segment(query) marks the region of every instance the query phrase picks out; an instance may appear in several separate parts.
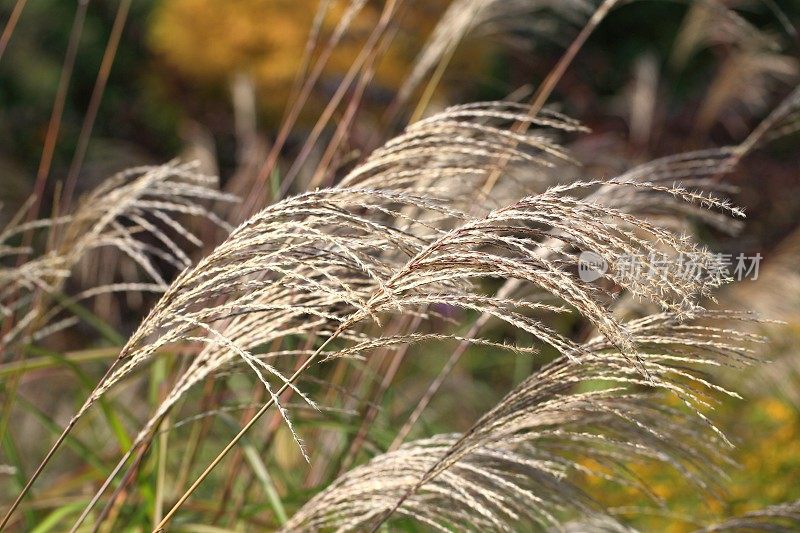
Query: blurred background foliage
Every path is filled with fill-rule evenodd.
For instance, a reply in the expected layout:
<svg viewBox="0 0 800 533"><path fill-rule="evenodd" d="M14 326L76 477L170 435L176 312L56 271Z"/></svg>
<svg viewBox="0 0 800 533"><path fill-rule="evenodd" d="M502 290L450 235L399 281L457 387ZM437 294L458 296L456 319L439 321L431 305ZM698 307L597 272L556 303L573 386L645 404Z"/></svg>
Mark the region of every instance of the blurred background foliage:
<svg viewBox="0 0 800 533"><path fill-rule="evenodd" d="M235 168L235 127L231 91L236 76L246 76L254 83L258 129L269 137L283 112L317 8L318 0L236 0L234 10L225 0L138 0L133 2L96 122L81 188L88 189L102 176L132 163L168 159L190 144L204 144L211 149L225 179ZM593 128L597 140L626 142L621 156L667 153L741 139L756 116L775 101L774 94L790 85L797 75L797 35L789 33L767 2L737 0L749 22L776 39L770 43L748 42L729 28L711 32L711 24L688 20L688 2L635 2L613 11L581 51L581 59L569 71L552 101ZM37 0L26 7L0 65L0 165L4 177L3 200L17 200L29 192L30 176L35 174L75 11L75 3L56 0ZM489 29L470 36L458 50L435 97L440 104L505 97L523 87L536 88L580 26L582 18L566 22L544 9L533 39L524 29ZM119 4L113 0L91 0L80 41L52 174L65 174ZM394 37L365 96L368 111L381 112L395 94L425 40L448 4L446 0L408 3L398 20ZM368 2L334 53L296 135L302 139L302 125L310 126L311 120L336 87L380 15L380 2ZM660 121L648 128L630 122L629 93L642 75L654 77L659 97L652 115ZM322 25L322 37L331 36L347 2L333 1ZM800 5L789 0L777 4L786 18L797 19ZM7 20L16 2L0 3L0 20ZM772 52L768 61L754 62L745 59Z"/></svg>
<svg viewBox="0 0 800 533"><path fill-rule="evenodd" d="M282 115L317 8L317 0L237 0L235 10L224 0L138 0L133 2L96 122L80 186L85 191L111 172L137 163L168 160L185 147L198 146L211 154L225 180L236 168L236 129L231 93L236 76L245 76L254 84L258 130L269 138ZM593 128L595 142L613 143L620 161L742 139L756 115L776 100L770 97L797 78L797 35L789 33L767 2L738 0L749 22L775 38L775 42L748 42L730 28L710 33L712 25L687 19L690 10L685 2L635 2L614 11L592 37L558 89L552 101ZM75 11L74 2L39 0L27 6L0 65L0 169L3 173L2 201L16 204L28 194L38 163ZM523 29L487 30L471 36L459 47L434 99L438 104L505 97L522 87L536 87L579 27L580 21L564 21L544 10L533 38ZM66 174L118 6L114 0L92 0L82 32L51 175ZM384 111L448 1L412 2L402 11L393 39L364 97L366 114ZM299 139L342 78L380 14L380 2L368 2L336 50L295 134ZM631 121L632 114L647 115L647 110L632 110L629 94L644 82L657 84L650 128L643 118ZM332 33L347 4L337 0L331 4L322 26L323 39ZM792 0L777 3L786 17L796 20L800 5ZM7 20L15 2L0 3L0 20Z"/></svg>
<svg viewBox="0 0 800 533"><path fill-rule="evenodd" d="M685 2L638 2L616 9L593 35L551 99L561 110L585 122L593 131L572 148L588 161L587 175L608 175L637 161L686 150L740 141L761 116L798 82L800 1L726 1L772 40L748 39L742 28L726 27ZM86 191L113 172L134 165L165 161L179 154L198 154L227 182L239 167L235 93L238 80L245 79L254 103L251 119L265 145L275 136L319 2L312 0L135 0L132 4L95 125L78 190ZM77 3L63 0L29 1L0 63L0 197L6 217L31 193ZM688 486L666 472L643 472L672 509L699 516L729 515L800 497L800 412L790 399L760 398L752 402L726 400L716 418L737 445L734 457L741 467L733 470L725 502L702 499ZM532 40L523 28L475 35L459 47L429 107L530 93L544 78L577 32L580 22L542 17L543 27ZM769 154L752 157L732 179L742 190L736 201L746 207L750 218L742 236L730 241L718 235L706 236L717 247L769 254L800 222L800 161L793 145L777 146ZM492 358L475 349L455 371L423 420L426 432L465 426L533 368L533 362L506 355ZM69 166L119 4L116 0L91 0L81 37L48 186L50 193ZM352 148L357 151L385 111L448 2L435 0L408 3L396 25L394 42L380 64L364 99L363 117L353 130ZM381 2L369 2L333 56L292 136L303 138L379 18ZM397 380L399 392L406 388L416 397L426 382L439 368L424 357L412 358ZM302 461L287 434L279 429L273 461L289 469ZM334 1L321 26L321 35L331 35L346 3ZM635 505L628 495L605 491L609 505ZM16 2L1 0L0 21L5 24ZM375 423L378 439L384 414ZM37 384L27 390L36 397Z"/></svg>

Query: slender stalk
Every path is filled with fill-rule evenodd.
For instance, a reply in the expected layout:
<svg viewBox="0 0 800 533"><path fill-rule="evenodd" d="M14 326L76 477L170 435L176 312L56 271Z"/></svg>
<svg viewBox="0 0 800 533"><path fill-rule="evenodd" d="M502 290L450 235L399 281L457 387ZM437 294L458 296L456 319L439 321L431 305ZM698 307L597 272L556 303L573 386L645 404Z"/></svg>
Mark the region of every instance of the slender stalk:
<svg viewBox="0 0 800 533"><path fill-rule="evenodd" d="M49 451L18 495L0 522L0 532L5 528L14 512L20 504L22 500L38 477L40 476L46 465L66 438L68 434L74 426L77 421L77 417L73 417L69 422Z"/></svg>
<svg viewBox="0 0 800 533"><path fill-rule="evenodd" d="M3 31L0 35L0 58L1 60L12 35L16 27L22 12L28 0L17 0L15 5Z"/></svg>
<svg viewBox="0 0 800 533"><path fill-rule="evenodd" d="M439 84L457 49L456 45L450 47L440 61L428 82L420 99L411 115L408 123L413 123L421 119L424 113L433 97L435 91Z"/></svg>
<svg viewBox="0 0 800 533"><path fill-rule="evenodd" d="M75 15L70 33L68 44L51 115L46 134L43 150L34 185L33 199L30 204L27 216L28 221L33 220L38 213L57 142L71 76L73 71L79 42L82 32L89 0L80 0ZM11 399L15 397L20 376L14 374L6 384L7 395L5 400L0 418L0 437L6 433L11 411ZM28 247L33 239L33 231L26 231L23 238L23 247ZM17 264L20 265L24 261L25 255L20 253ZM1 530L5 521L0 524ZM4 326L11 323L5 321Z"/></svg>
<svg viewBox="0 0 800 533"><path fill-rule="evenodd" d="M357 12L363 7L364 1L356 1L351 4L340 25L333 34L315 62L284 119L273 144L255 179L252 189L242 207L241 212L241 220L244 220L258 210L267 185L268 179L272 174L279 156L304 105L310 96L314 86L321 75L336 46Z"/></svg>
<svg viewBox="0 0 800 533"><path fill-rule="evenodd" d="M281 196L285 195L305 162L310 155L317 141L355 79L369 59L373 56L373 52L379 44L396 10L399 0L388 0L385 5L380 19L376 28L372 31L360 53L353 62L320 116L312 130L308 135L303 147L287 173L281 185Z"/></svg>
<svg viewBox="0 0 800 533"><path fill-rule="evenodd" d="M382 39L381 45L375 48L354 90L343 116L317 167L307 189L313 190L333 178L335 170L333 163L334 156L338 153L341 144L351 130L351 126L357 114L365 90L374 75L374 67L375 59L383 53L391 41L392 33L384 37L390 37Z"/></svg>
<svg viewBox="0 0 800 533"><path fill-rule="evenodd" d="M538 114L546 103L558 83L578 53L590 36L619 0L605 0L592 15L586 24L539 87L533 97L527 115L532 118ZM491 190L502 173L509 160L507 155L488 178L484 186L484 191ZM524 121L516 124L512 131L518 133L524 133L530 127L531 121Z"/></svg>
<svg viewBox="0 0 800 533"><path fill-rule="evenodd" d="M72 200L79 173L83 164L91 134L107 84L112 66L116 55L132 0L122 0L119 4L109 39L104 53L90 100L81 128L76 149L67 176L64 187L62 209L67 210Z"/></svg>
<svg viewBox="0 0 800 533"><path fill-rule="evenodd" d="M89 0L79 0L68 43L63 66L61 72L55 100L47 130L42 155L36 177L34 188L35 201L30 211L30 217L34 217L38 210L41 199L50 170L61 125L67 95L77 55L77 51L85 20Z"/></svg>
<svg viewBox="0 0 800 533"><path fill-rule="evenodd" d="M92 529L91 533L97 533L102 525L111 514L123 503L124 499L120 499L121 493L133 478L139 467L141 462L151 443L152 433L150 438L137 447L131 447L130 452L126 454L105 484L103 489L97 492L89 504L84 510L79 520L80 524L87 517L89 512L99 500L108 485L116 476L116 475L135 449L139 451L122 478L119 485L112 494L107 503L97 517ZM77 526L73 526L71 533L77 532Z"/></svg>

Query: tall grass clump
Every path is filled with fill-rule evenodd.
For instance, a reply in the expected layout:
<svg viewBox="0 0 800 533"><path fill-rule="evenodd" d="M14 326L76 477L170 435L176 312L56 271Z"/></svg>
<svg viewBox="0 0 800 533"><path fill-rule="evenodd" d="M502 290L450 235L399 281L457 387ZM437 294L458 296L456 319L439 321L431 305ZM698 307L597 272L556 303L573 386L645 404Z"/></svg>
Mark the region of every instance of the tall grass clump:
<svg viewBox="0 0 800 533"><path fill-rule="evenodd" d="M334 531L513 531L522 530L632 531L642 515L683 521L697 531L787 530L800 525L797 503L776 504L738 516L688 516L670 508L643 472L654 467L672 473L698 493L724 502L735 440L714 417L715 406L740 397L742 376L763 370L763 350L786 315L724 309L738 295L713 249L698 236L738 233L746 215L729 197L737 191L725 179L773 142L786 143L800 126L800 90L791 93L739 143L630 163L613 174L594 178L583 167L574 141L590 133L589 127L546 104L571 61L618 2L453 1L384 115L365 156L342 155L363 96L404 6L392 0L381 4L378 24L282 174L287 139L329 56L367 2L349 2L327 43L320 33L330 3L322 1L285 116L262 165L241 167L227 189L186 162L135 168L108 179L63 214L54 199L53 216L34 221L25 205L0 234L1 376L6 388L1 432L6 456L14 456L13 420L26 414L12 398L33 365L71 368L82 383L64 424L30 408L52 436L42 458L8 461L15 480L0 529L105 530L231 530ZM566 27L584 27L526 104L516 98L451 105L434 112L433 94L460 42L486 31L511 29L545 14ZM502 391L473 406L475 388L452 389L443 401L444 384L469 357L497 367ZM79 367L86 353L60 354L47 339L70 330L91 331L108 350L101 371L90 375ZM754 56L772 50L736 13L716 2L701 3L725 19L728 37ZM692 10L675 55L678 64L715 37L700 35L707 11ZM775 75L790 71L788 62L772 62L740 108L755 114ZM62 483L71 497L45 515L31 504ZM701 106L701 130L734 96L721 89ZM603 486L648 500L649 505L618 507L605 504ZM63 479L54 473L69 447L87 472ZM448 399L453 416L449 424L426 424L431 407ZM102 314L115 305L123 315L136 306L145 310L118 329ZM586 252L604 263L589 279L580 268ZM516 359L513 377L501 371L509 353ZM440 354L447 360L441 369L430 362ZM408 114L408 123L397 131L393 125Z"/></svg>

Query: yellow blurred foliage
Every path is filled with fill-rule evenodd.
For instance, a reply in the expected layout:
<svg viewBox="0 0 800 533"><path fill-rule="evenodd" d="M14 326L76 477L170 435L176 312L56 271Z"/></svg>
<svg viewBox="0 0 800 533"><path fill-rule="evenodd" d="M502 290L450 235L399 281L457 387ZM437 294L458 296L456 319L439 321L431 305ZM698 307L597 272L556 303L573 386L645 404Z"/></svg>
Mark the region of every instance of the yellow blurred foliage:
<svg viewBox="0 0 800 533"><path fill-rule="evenodd" d="M731 457L738 466L725 468L731 479L721 489L726 492L721 500L689 483L675 470L659 463L637 464L629 465L632 473L647 484L654 494L665 502L673 517L669 519L662 516L640 516L633 518L633 524L643 530L662 530L679 532L696 530L696 526L678 517L695 517L712 521L727 517L741 515L769 505L800 499L800 484L796 476L800 468L800 413L790 404L774 398L762 398L745 401L729 399L713 412L707 414L734 439L734 448L721 451ZM596 477L584 479L585 488L605 506L611 507L650 506L654 504L634 488L621 488Z"/></svg>
<svg viewBox="0 0 800 533"><path fill-rule="evenodd" d="M237 73L248 73L255 81L263 108L267 111L279 111L284 107L294 78L301 62L309 33L319 5L318 0L163 0L154 12L149 32L149 44L159 57L181 76L198 83L216 85L226 83ZM397 19L398 30L378 67L374 80L378 86L396 89L409 71L413 60L447 4L446 0L434 0L417 5ZM368 2L355 19L332 55L324 72L327 79L334 84L349 68L378 21L381 13L380 2ZM332 1L323 25L320 42L325 43L346 11L349 1Z"/></svg>

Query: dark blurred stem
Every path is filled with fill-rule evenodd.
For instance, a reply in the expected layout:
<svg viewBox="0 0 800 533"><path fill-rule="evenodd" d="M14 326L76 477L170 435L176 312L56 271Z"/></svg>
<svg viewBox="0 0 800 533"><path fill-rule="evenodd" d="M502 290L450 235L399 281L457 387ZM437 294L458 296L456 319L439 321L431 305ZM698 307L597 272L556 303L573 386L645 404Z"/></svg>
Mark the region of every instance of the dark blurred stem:
<svg viewBox="0 0 800 533"><path fill-rule="evenodd" d="M77 55L77 51L85 20L89 0L79 0L72 27L62 68L54 104L46 134L42 155L36 177L34 188L34 202L29 213L29 218L35 217L38 212L47 179L51 168L63 115L67 94Z"/></svg>
<svg viewBox="0 0 800 533"><path fill-rule="evenodd" d="M63 196L62 209L68 209L73 197L78 175L82 167L91 134L107 84L110 72L115 58L132 0L122 0L119 5L97 77L83 123L80 131L76 149L67 174Z"/></svg>
<svg viewBox="0 0 800 533"><path fill-rule="evenodd" d="M18 22L22 12L28 0L17 0L15 5L4 29L0 37L0 58L1 60Z"/></svg>

